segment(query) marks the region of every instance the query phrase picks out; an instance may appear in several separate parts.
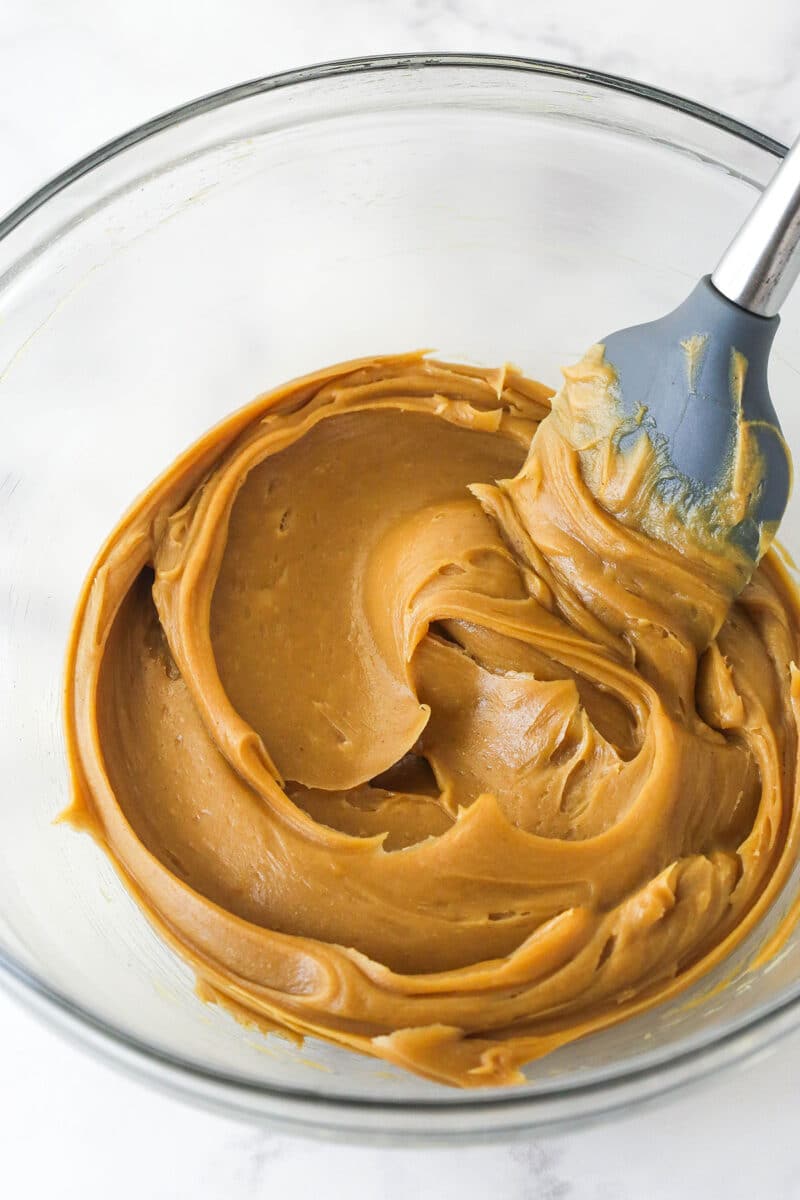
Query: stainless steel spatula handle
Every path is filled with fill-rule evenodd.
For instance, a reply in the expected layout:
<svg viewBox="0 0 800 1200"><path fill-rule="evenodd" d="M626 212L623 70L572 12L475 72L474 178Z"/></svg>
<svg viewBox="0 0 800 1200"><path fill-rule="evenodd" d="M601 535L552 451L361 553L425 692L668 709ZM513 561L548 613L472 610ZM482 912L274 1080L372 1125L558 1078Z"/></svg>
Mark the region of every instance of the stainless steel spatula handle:
<svg viewBox="0 0 800 1200"><path fill-rule="evenodd" d="M800 273L800 138L798 138L750 214L726 250L712 276L712 283L721 294L742 308L757 316L772 317L776 315Z"/></svg>

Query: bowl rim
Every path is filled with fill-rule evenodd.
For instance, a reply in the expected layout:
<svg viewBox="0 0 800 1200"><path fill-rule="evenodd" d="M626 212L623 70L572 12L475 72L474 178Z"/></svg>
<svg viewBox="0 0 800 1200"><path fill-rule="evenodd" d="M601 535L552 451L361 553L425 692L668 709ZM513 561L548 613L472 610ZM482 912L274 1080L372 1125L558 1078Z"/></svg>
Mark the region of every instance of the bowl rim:
<svg viewBox="0 0 800 1200"><path fill-rule="evenodd" d="M453 52L375 55L332 60L257 78L206 94L158 115L105 143L48 180L0 219L0 241L56 194L118 154L158 133L192 118L250 97L301 83L339 76L411 68L484 68L522 72L586 83L651 101L703 121L771 153L777 157L784 157L789 148L778 140L727 114L676 93L627 77L557 61L519 56Z"/></svg>
<svg viewBox="0 0 800 1200"><path fill-rule="evenodd" d="M336 1132L359 1140L388 1141L411 1137L421 1141L507 1136L540 1128L554 1129L597 1118L634 1102L643 1103L738 1063L792 1031L800 1019L800 991L706 1039L694 1040L670 1058L621 1069L604 1077L533 1094L508 1091L478 1099L473 1091L431 1101L341 1098L309 1089L265 1084L205 1067L164 1050L114 1026L50 986L0 948L0 982L6 992L26 1002L33 1013L72 1040L137 1077L156 1082L194 1102L251 1117L260 1115L271 1123L307 1133ZM589 84L608 91L627 94L679 112L736 137L780 159L788 152L785 144L726 114L682 96L630 78L552 60L477 53L441 52L392 54L332 60L266 76L214 91L163 113L110 140L51 178L0 219L0 242L60 192L126 150L184 121L257 95L311 81L372 72L450 68L513 71Z"/></svg>

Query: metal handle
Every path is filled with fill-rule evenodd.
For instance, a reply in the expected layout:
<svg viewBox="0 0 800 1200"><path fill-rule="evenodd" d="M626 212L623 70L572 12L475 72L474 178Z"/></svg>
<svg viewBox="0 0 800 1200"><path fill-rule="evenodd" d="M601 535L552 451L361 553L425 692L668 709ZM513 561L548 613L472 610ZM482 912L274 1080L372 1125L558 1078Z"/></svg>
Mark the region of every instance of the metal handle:
<svg viewBox="0 0 800 1200"><path fill-rule="evenodd" d="M716 289L725 297L756 316L771 317L776 315L800 274L800 138L798 138L764 192L722 256L711 278Z"/></svg>

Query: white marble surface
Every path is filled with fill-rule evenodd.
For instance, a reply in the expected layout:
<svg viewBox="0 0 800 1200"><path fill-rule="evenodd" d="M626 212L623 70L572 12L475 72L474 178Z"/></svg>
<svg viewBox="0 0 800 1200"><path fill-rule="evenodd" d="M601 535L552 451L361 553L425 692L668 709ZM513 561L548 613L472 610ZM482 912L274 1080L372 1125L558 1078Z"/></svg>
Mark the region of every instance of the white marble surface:
<svg viewBox="0 0 800 1200"><path fill-rule="evenodd" d="M53 172L126 128L188 98L237 81L321 59L393 51L443 49L506 52L563 60L638 77L717 106L787 141L800 125L800 8L795 0L676 0L659 7L637 0L349 0L136 0L0 0L0 211L10 208ZM431 1151L362 1149L304 1142L201 1113L120 1077L63 1042L0 993L0 1194L15 1197L162 1199L234 1197L403 1197L615 1200L770 1196L774 1200L800 1198L800 1142L796 1136L800 1035L783 1041L777 1052L691 1094L591 1130L514 1146Z"/></svg>

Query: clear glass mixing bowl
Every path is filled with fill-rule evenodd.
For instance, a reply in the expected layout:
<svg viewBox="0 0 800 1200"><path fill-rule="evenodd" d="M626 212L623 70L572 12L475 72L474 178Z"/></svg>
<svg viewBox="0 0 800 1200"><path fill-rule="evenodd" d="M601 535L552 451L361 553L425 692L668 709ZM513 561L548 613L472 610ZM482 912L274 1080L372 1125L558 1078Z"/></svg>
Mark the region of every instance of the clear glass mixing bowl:
<svg viewBox="0 0 800 1200"><path fill-rule="evenodd" d="M604 332L665 312L710 267L775 166L782 146L714 112L633 83L553 64L472 56L416 56L325 65L236 87L164 116L107 146L42 189L0 225L0 565L0 979L48 1020L121 1065L192 1098L275 1123L363 1138L471 1138L571 1123L654 1096L742 1059L800 1023L800 934L763 970L745 973L763 929L734 958L681 998L530 1066L526 1087L459 1094L316 1042L301 1049L243 1027L194 995L192 975L152 931L101 852L90 840L52 822L68 799L60 709L62 660L73 604L95 550L136 493L205 428L261 390L314 367L353 356L420 347L490 364L511 360L548 382ZM772 392L791 445L800 446L800 294L787 305L772 364ZM790 551L800 552L800 499L793 499L782 531Z"/></svg>

